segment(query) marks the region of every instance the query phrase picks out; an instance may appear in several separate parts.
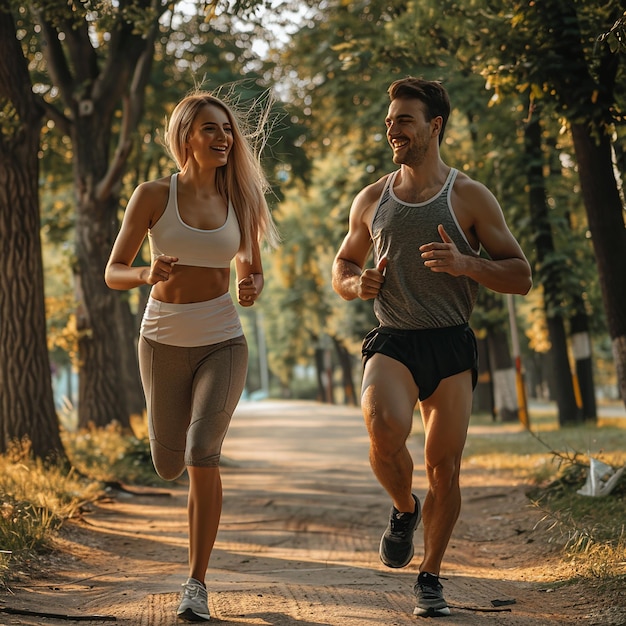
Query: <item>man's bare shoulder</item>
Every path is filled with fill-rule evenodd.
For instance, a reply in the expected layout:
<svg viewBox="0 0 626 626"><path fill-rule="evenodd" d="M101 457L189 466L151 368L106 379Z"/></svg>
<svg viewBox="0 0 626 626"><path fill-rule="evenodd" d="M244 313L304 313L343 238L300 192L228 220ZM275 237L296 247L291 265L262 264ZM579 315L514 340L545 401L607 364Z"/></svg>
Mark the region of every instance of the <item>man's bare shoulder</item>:
<svg viewBox="0 0 626 626"><path fill-rule="evenodd" d="M382 193L384 189L385 185L387 181L391 175L391 172L383 176L373 183L365 187L361 192L366 198L371 199L378 199Z"/></svg>
<svg viewBox="0 0 626 626"><path fill-rule="evenodd" d="M365 213L374 208L384 190L385 184L391 174L386 174L378 180L362 189L355 198L353 210L359 213Z"/></svg>
<svg viewBox="0 0 626 626"><path fill-rule="evenodd" d="M453 194L456 195L459 200L471 203L478 200L493 199L494 197L491 191L482 183L472 178L463 172L459 171L456 177L453 188Z"/></svg>
<svg viewBox="0 0 626 626"><path fill-rule="evenodd" d="M462 172L458 172L452 191L452 205L457 209L461 209L472 212L486 208L499 209L499 205L496 198L487 186Z"/></svg>

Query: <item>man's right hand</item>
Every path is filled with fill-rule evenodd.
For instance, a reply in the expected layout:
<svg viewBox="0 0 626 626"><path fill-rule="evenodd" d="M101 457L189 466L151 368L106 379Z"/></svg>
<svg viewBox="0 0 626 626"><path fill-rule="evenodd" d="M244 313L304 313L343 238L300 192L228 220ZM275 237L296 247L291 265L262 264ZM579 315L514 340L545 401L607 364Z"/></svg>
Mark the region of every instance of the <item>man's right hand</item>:
<svg viewBox="0 0 626 626"><path fill-rule="evenodd" d="M378 261L377 267L364 270L360 276L358 288L358 297L363 300L373 299L377 296L381 289L385 279L384 274L387 263L387 257L384 257Z"/></svg>

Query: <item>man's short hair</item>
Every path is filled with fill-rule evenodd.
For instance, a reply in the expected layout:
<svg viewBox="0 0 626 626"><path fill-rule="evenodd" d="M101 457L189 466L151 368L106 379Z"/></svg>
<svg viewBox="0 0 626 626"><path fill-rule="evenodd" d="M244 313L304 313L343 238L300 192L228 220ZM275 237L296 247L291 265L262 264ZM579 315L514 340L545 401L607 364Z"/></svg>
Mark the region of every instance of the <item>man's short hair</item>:
<svg viewBox="0 0 626 626"><path fill-rule="evenodd" d="M429 121L438 116L442 117L442 124L441 131L439 135L439 143L441 144L451 109L449 97L447 91L439 81L430 81L423 79L410 76L405 78L394 81L388 88L388 93L391 101L401 98L411 98L421 100L426 106L426 111Z"/></svg>

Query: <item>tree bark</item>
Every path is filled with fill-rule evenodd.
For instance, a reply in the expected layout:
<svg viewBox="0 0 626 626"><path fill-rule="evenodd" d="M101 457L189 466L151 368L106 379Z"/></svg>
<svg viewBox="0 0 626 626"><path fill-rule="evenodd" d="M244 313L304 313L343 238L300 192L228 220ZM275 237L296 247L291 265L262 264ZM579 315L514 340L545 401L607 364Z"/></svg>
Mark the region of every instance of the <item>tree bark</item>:
<svg viewBox="0 0 626 626"><path fill-rule="evenodd" d="M0 133L0 246L3 256L3 266L0 278L0 451L4 453L13 440L30 439L32 454L42 459L66 461L54 405L50 365L47 347L43 267L40 234L38 183L39 178L38 151L43 112L34 100L27 65L20 45L15 36L15 24L9 11L0 10L0 107L2 111Z"/></svg>
<svg viewBox="0 0 626 626"><path fill-rule="evenodd" d="M352 364L352 358L349 352L343 344L341 340L334 336L332 338L341 369L344 395L344 403L353 406L358 406L357 396L353 379Z"/></svg>
<svg viewBox="0 0 626 626"><path fill-rule="evenodd" d="M125 304L120 302L121 294L109 289L104 282L103 273L110 251L109 227L102 228L107 222L106 215L111 215L111 208L105 203L92 202L93 194L91 190L87 190L77 208L76 239L77 258L81 260L75 268L75 281L78 303L77 324L80 365L78 404L78 423L81 428L92 426L100 427L116 421L125 429L130 428L130 412L127 402L125 374L130 374L125 366L129 361L122 356L122 337L128 336L124 328L118 325L124 318L115 312Z"/></svg>
<svg viewBox="0 0 626 626"><path fill-rule="evenodd" d="M128 299L120 296L117 300L118 304L116 312L121 346L126 347L121 352L123 376L127 383L124 390L125 391L126 409L130 416L142 416L146 407L145 399L139 373L138 356L137 350L139 330L139 325L137 321L137 316L133 314L129 305ZM143 306L139 310L143 312Z"/></svg>
<svg viewBox="0 0 626 626"><path fill-rule="evenodd" d="M324 403L334 404L334 398L332 382L332 369L330 366L330 354L328 348L322 347L316 347L315 352L316 374L318 390L318 401Z"/></svg>
<svg viewBox="0 0 626 626"><path fill-rule="evenodd" d="M563 112L569 119L583 198L596 259L621 397L626 405L626 279L626 231L624 221L624 208L619 192L612 160L610 135L615 124L619 107L616 103L616 85L621 59L606 46L594 47L593 73L590 69L584 45L585 37L580 26L576 3L558 0L551 2L530 3L528 11L538 11L541 22L555 31L552 26L557 20L568 27L560 29L550 44L551 74L546 80L554 85ZM609 25L622 16L623 6L607 4Z"/></svg>
<svg viewBox="0 0 626 626"><path fill-rule="evenodd" d="M79 426L103 426L115 421L128 428L130 415L138 404L137 395L141 391L134 342L127 341L132 329L132 315L121 310L129 305L121 294L108 289L104 282L103 273L118 226L116 217L119 203L119 188L143 105L145 87L149 77L160 13L168 9L167 5L144 0L135 0L133 9L146 14L146 22L140 27L129 21L121 9L112 12L109 27L110 40L106 47L93 48L86 16L63 13L63 4L42 5L36 17L41 27L41 35L49 73L63 101L63 111L49 107L48 111L60 129L71 137L77 207L76 230L76 266L74 271L78 303L77 318L79 354L79 397L78 404ZM113 121L121 109L117 147L112 151Z"/></svg>
<svg viewBox="0 0 626 626"><path fill-rule="evenodd" d="M590 122L583 124L572 123L571 127L583 197L596 260L615 364L620 395L626 406L626 231L624 221L624 211L617 187L611 157L611 147L609 138L602 128L595 126Z"/></svg>
<svg viewBox="0 0 626 626"><path fill-rule="evenodd" d="M597 421L597 412L595 394L595 386L593 372L593 356L589 320L582 288L580 293L572 293L572 311L568 316L569 320L571 349L574 360L574 369L577 391L579 395L577 399L582 409L583 419L589 421ZM560 158L560 152L557 148L557 142L555 137L550 137L547 142L547 149L550 155L549 160L550 177L562 177L562 166ZM571 212L567 211L567 220L569 228L572 229Z"/></svg>
<svg viewBox="0 0 626 626"><path fill-rule="evenodd" d="M581 419L581 414L576 402L567 349L567 342L563 318L559 311L558 303L560 299L560 276L563 270L550 261L550 257L554 250L554 245L546 200L541 141L541 125L537 109L525 129L525 148L528 159L529 200L532 223L536 233L535 237L538 273L543 287L544 307L551 346L550 355L554 369L555 381L552 391L557 404L559 425L578 423Z"/></svg>

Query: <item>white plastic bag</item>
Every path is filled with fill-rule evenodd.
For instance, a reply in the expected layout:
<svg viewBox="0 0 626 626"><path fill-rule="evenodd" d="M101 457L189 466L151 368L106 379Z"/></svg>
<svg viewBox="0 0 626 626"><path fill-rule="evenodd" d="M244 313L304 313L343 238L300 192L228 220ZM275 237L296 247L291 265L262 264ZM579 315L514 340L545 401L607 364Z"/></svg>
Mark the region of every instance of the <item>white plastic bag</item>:
<svg viewBox="0 0 626 626"><path fill-rule="evenodd" d="M585 485L576 492L581 495L598 497L607 495L612 491L626 467L622 467L617 469L590 456L590 467Z"/></svg>

